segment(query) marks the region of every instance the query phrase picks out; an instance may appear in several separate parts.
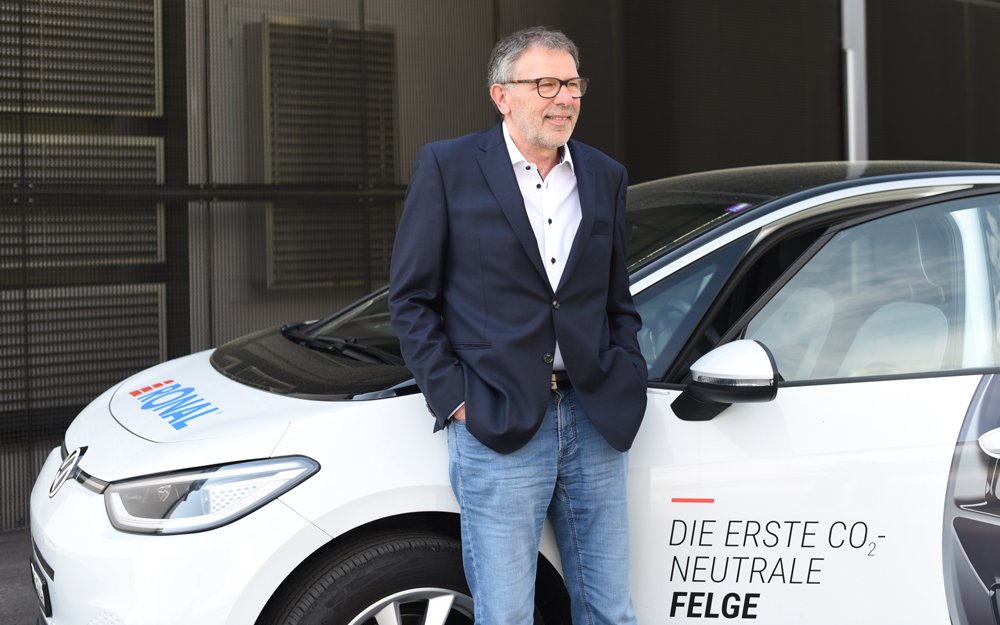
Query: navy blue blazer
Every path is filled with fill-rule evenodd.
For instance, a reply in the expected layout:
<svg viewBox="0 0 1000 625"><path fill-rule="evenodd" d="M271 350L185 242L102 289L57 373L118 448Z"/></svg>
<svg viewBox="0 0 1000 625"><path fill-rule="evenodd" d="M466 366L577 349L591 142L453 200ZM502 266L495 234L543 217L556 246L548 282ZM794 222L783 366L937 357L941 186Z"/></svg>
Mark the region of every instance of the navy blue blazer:
<svg viewBox="0 0 1000 625"><path fill-rule="evenodd" d="M624 167L596 149L575 141L568 142L578 183L582 219L558 288L554 292L546 275L505 144L500 124L487 131L425 145L418 152L393 250L390 274L390 307L392 326L401 340L402 353L437 420L437 430L444 426L451 413L464 401L469 432L497 452L507 453L522 447L540 427L551 390L552 359L557 337L568 375L588 416L613 447L623 452L631 446L645 410L647 369L636 339L641 322L630 294L624 249L624 218L627 178Z"/></svg>

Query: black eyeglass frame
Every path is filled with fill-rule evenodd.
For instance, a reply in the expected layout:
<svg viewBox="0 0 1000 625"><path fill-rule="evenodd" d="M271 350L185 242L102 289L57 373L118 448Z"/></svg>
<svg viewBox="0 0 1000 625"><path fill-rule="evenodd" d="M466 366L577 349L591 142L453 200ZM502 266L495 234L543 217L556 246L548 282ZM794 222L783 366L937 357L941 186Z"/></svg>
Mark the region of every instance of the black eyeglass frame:
<svg viewBox="0 0 1000 625"><path fill-rule="evenodd" d="M553 77L542 77L534 79L514 80L506 81L502 84L534 84L536 87L536 93L541 97L547 99L552 99L558 96L563 87L569 88L569 83L573 81L579 81L580 85L580 95L570 95L575 99L581 99L586 92L589 84L589 78L579 76L564 80ZM549 80L559 82L559 88L550 96L542 95L540 91L540 82Z"/></svg>

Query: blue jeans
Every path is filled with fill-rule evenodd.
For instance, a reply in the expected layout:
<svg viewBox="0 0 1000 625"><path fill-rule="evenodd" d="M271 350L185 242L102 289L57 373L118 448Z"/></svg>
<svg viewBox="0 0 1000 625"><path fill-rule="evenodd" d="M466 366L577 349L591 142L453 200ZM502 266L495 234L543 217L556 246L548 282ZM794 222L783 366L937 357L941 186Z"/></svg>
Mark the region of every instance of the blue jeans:
<svg viewBox="0 0 1000 625"><path fill-rule="evenodd" d="M460 504L464 568L475 602L476 625L529 625L533 622L535 577L541 532L547 514L554 528L570 598L574 625L627 625L636 623L630 594L627 495L627 454L614 450L586 417L573 390L553 391L541 428L525 446L510 454L500 454L483 445L468 432L463 422L450 421L448 426L451 483Z"/></svg>

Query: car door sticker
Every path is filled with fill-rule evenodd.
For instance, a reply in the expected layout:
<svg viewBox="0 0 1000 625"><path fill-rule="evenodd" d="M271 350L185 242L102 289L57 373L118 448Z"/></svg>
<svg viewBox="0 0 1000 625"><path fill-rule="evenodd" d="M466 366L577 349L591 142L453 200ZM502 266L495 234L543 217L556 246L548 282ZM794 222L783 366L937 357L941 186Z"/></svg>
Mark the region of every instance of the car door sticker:
<svg viewBox="0 0 1000 625"><path fill-rule="evenodd" d="M819 585L823 583L830 551L854 552L860 557L877 557L878 545L886 536L873 532L865 520L769 520L709 518L685 518L679 513L670 523L668 544L672 552L668 580L672 588L668 616L674 619L756 619L768 596L765 589L772 585ZM713 497L674 497L671 502L681 504L715 502ZM706 584L705 591L689 590L691 584ZM757 592L735 591L750 586ZM734 555L719 555L722 550Z"/></svg>
<svg viewBox="0 0 1000 625"><path fill-rule="evenodd" d="M1000 600L996 594L1000 583L1000 501L998 497L998 459L986 453L979 439L1000 427L1000 376L984 376L969 408L956 445L944 506L943 541L944 582L952 625L1000 625Z"/></svg>

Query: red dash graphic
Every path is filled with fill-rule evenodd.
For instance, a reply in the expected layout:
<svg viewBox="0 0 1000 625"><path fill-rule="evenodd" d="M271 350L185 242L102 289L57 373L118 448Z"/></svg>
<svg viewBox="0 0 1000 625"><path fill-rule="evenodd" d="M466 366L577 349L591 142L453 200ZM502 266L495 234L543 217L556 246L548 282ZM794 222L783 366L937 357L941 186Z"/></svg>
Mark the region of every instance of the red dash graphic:
<svg viewBox="0 0 1000 625"><path fill-rule="evenodd" d="M671 503L715 503L715 498L689 498L675 497L671 499Z"/></svg>
<svg viewBox="0 0 1000 625"><path fill-rule="evenodd" d="M174 380L166 380L162 382L155 383L130 392L129 394L133 397L137 397L148 392L152 390L157 389L169 384L173 384Z"/></svg>

